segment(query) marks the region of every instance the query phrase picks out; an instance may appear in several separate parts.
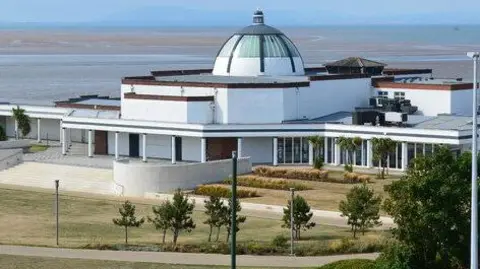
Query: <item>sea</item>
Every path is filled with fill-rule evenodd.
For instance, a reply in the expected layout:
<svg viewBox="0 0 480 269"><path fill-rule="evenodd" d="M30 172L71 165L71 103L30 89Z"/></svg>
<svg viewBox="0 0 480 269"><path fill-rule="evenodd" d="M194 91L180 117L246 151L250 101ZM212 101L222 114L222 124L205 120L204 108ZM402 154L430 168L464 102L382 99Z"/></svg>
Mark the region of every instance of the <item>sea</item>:
<svg viewBox="0 0 480 269"><path fill-rule="evenodd" d="M224 43L238 28L234 27L211 28L205 27L176 28L134 27L28 27L0 28L0 102L8 102L24 104L50 104L54 101L64 100L86 94L95 94L119 97L121 78L127 76L147 75L154 70L162 70L212 67L215 55ZM433 68L435 77L472 79L472 61L465 56L467 51L480 51L480 25L439 25L377 26L353 26L279 27L297 46L307 66L319 66L327 62L351 56L358 56L386 63L390 67Z"/></svg>

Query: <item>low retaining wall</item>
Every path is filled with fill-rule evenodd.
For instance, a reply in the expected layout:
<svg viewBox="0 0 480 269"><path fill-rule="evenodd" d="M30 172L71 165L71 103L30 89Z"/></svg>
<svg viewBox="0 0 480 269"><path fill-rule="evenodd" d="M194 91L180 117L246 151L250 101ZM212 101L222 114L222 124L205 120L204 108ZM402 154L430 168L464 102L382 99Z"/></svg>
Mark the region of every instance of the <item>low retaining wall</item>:
<svg viewBox="0 0 480 269"><path fill-rule="evenodd" d="M0 150L5 149L21 149L24 151L22 152L27 152L30 146L30 141L28 140L10 140L6 141L1 141L0 144Z"/></svg>
<svg viewBox="0 0 480 269"><path fill-rule="evenodd" d="M0 149L0 171L10 168L23 162L23 153L22 149Z"/></svg>
<svg viewBox="0 0 480 269"><path fill-rule="evenodd" d="M146 192L168 193L178 188L185 189L192 189L201 184L220 182L227 177L231 175L232 169L232 160L222 160L203 163L197 163L177 164L173 165L163 164L131 162L127 160L114 161L113 170L115 184L119 186L116 190L122 190L124 196L144 196ZM252 169L251 163L249 158L240 158L238 161L237 173L242 174L251 173Z"/></svg>

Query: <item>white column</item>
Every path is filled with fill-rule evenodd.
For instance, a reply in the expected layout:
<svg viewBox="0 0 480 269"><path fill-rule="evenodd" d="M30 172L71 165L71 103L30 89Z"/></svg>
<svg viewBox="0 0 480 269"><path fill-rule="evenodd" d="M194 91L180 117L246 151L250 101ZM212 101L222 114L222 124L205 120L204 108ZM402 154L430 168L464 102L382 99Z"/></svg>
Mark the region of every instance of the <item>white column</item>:
<svg viewBox="0 0 480 269"><path fill-rule="evenodd" d="M401 156L402 162L401 169L404 171L406 171L408 167L408 144L406 142L402 142L402 149Z"/></svg>
<svg viewBox="0 0 480 269"><path fill-rule="evenodd" d="M365 142L365 140L362 140L361 149L361 166L364 166L365 161L365 157L364 146L363 146Z"/></svg>
<svg viewBox="0 0 480 269"><path fill-rule="evenodd" d="M372 140L367 140L367 167L372 168L373 166L373 147Z"/></svg>
<svg viewBox="0 0 480 269"><path fill-rule="evenodd" d="M18 122L16 119L14 122L15 140L16 138L18 141L19 137L19 133Z"/></svg>
<svg viewBox="0 0 480 269"><path fill-rule="evenodd" d="M173 136L171 138L171 160L172 164L175 164L176 162L176 138L177 137Z"/></svg>
<svg viewBox="0 0 480 269"><path fill-rule="evenodd" d="M207 145L206 144L206 138L201 138L201 162L204 163L207 161L206 150Z"/></svg>
<svg viewBox="0 0 480 269"><path fill-rule="evenodd" d="M241 137L237 138L237 156L238 158L243 157L242 150L243 152L243 138L239 138Z"/></svg>
<svg viewBox="0 0 480 269"><path fill-rule="evenodd" d="M142 145L142 152L143 162L147 162L146 146L147 139L147 135L145 134L143 134Z"/></svg>
<svg viewBox="0 0 480 269"><path fill-rule="evenodd" d="M308 144L309 142L309 149L308 147L309 153L308 151L309 155L309 165L311 165L311 167L314 163L314 150L313 145L309 140Z"/></svg>
<svg viewBox="0 0 480 269"><path fill-rule="evenodd" d="M37 118L37 142L41 142L41 119L39 118Z"/></svg>
<svg viewBox="0 0 480 269"><path fill-rule="evenodd" d="M118 149L119 141L119 132L115 132L115 159L118 160L119 158L119 147Z"/></svg>
<svg viewBox="0 0 480 269"><path fill-rule="evenodd" d="M341 150L340 147L337 142L337 139L335 139L334 147L335 161L335 165L340 165Z"/></svg>
<svg viewBox="0 0 480 269"><path fill-rule="evenodd" d="M278 165L278 139L279 138L275 137L273 139L273 165L276 166Z"/></svg>
<svg viewBox="0 0 480 269"><path fill-rule="evenodd" d="M327 163L328 157L328 137L324 137L324 154L323 159L324 157L323 162L326 163Z"/></svg>
<svg viewBox="0 0 480 269"><path fill-rule="evenodd" d="M67 146L64 139L62 139L62 154L65 155L66 155L66 152ZM66 128L62 128L61 137L65 137L66 130L64 129Z"/></svg>
<svg viewBox="0 0 480 269"><path fill-rule="evenodd" d="M63 133L62 124L62 120L60 120L60 133L59 142L62 143L63 143Z"/></svg>
<svg viewBox="0 0 480 269"><path fill-rule="evenodd" d="M93 145L92 147L93 141L93 132L94 131L90 130L88 132L88 157L93 157ZM64 136L64 140L66 140L65 138Z"/></svg>

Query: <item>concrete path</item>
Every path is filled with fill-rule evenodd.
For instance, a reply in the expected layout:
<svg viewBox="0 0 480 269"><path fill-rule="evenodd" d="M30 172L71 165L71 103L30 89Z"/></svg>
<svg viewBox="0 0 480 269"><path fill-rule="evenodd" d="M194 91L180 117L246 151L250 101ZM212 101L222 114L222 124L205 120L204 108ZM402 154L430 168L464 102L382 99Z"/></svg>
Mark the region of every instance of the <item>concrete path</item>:
<svg viewBox="0 0 480 269"><path fill-rule="evenodd" d="M2 245L0 248L0 254L12 255L63 258L122 261L135 262L143 262L173 264L196 265L222 265L226 266L230 265L230 255L212 254L180 253L140 252L122 251L107 251L93 250L31 247ZM332 256L298 257L280 256L259 256L243 255L237 256L237 266L270 267L276 268L281 267L289 267L296 268L321 266L333 262L348 259L375 259L379 256L376 252L371 254L340 255Z"/></svg>

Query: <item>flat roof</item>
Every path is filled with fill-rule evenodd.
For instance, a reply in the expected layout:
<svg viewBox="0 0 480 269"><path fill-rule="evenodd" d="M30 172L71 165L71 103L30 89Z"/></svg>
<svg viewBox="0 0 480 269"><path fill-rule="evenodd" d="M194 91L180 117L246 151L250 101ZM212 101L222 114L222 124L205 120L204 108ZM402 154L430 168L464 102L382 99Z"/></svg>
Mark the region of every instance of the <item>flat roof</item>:
<svg viewBox="0 0 480 269"><path fill-rule="evenodd" d="M448 130L456 130L460 131L465 130L471 130L471 126L472 122L471 117L467 116L447 115L430 116L416 115L408 115L408 120L405 126L406 127L418 129L425 129ZM305 124L312 123L312 124L325 123L349 125L353 125L352 122L352 112L344 111L340 111L331 114L316 118L303 120L286 121L285 123L301 123Z"/></svg>
<svg viewBox="0 0 480 269"><path fill-rule="evenodd" d="M178 82L193 82L206 83L235 84L254 84L258 83L263 84L291 83L302 82L308 82L308 78L304 76L259 76L255 77L245 76L226 76L206 74L201 74L199 75L181 75L177 76L157 77L156 79L157 81Z"/></svg>
<svg viewBox="0 0 480 269"><path fill-rule="evenodd" d="M98 106L116 106L120 107L121 101L116 99L102 99L95 98L91 99L83 100L76 102L73 103L78 104L87 105Z"/></svg>
<svg viewBox="0 0 480 269"><path fill-rule="evenodd" d="M109 119L119 119L120 117L120 113L119 111L105 110L100 110L80 109L74 109L76 110L72 110L68 117L87 118Z"/></svg>

